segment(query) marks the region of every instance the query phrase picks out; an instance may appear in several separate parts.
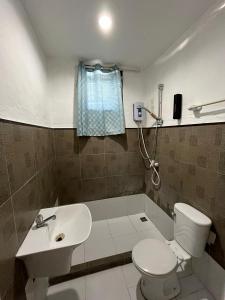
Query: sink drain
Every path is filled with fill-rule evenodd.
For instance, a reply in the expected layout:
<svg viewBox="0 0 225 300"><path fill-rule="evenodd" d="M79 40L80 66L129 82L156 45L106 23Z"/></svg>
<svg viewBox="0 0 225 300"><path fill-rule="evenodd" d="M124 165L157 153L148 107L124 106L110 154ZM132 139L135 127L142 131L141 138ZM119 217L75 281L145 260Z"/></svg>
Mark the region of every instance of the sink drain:
<svg viewBox="0 0 225 300"><path fill-rule="evenodd" d="M63 233L61 233L57 235L55 239L56 242L60 242L61 241L65 238L65 234Z"/></svg>

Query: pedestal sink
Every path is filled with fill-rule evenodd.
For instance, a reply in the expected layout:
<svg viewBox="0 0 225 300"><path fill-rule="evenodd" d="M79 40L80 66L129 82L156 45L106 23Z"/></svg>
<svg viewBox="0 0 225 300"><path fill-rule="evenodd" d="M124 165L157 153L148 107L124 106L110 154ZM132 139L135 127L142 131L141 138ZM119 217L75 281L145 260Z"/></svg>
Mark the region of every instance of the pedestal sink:
<svg viewBox="0 0 225 300"><path fill-rule="evenodd" d="M91 213L85 204L72 204L74 205L69 205L50 208L40 210L39 214L42 214L45 219L52 215L56 215L56 220L51 220L44 226L36 229L35 222L29 231L24 241L18 251L16 257L22 259L25 263L29 277L31 278L59 276L67 273L70 271L72 254L75 248L87 240L91 231L92 221Z"/></svg>

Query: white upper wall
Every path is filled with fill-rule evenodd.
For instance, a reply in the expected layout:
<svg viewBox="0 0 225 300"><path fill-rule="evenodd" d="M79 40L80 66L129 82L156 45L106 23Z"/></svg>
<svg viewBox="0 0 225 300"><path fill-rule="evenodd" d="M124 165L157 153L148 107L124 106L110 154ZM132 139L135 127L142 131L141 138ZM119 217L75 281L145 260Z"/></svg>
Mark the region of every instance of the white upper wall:
<svg viewBox="0 0 225 300"><path fill-rule="evenodd" d="M37 41L23 8L18 0L1 0L0 15L1 24L0 29L0 114L0 118L27 123L45 126L50 126L50 121L48 105L46 102L46 80L45 59L41 50L38 45Z"/></svg>
<svg viewBox="0 0 225 300"><path fill-rule="evenodd" d="M158 91L157 87L159 83L164 83L165 87L163 94L163 113L164 125L190 124L201 123L224 122L225 118L225 103L205 107L199 115L192 114L194 112L187 110L190 106L216 100L225 99L225 70L224 66L225 40L224 30L225 26L225 12L223 6L218 6L209 11L180 39L161 57L155 62L153 66L142 72L137 73L133 72L124 72L124 103L126 127L128 128L137 127L133 121L132 108L133 103L137 101L143 101L146 107L157 113L158 109ZM56 59L49 60L49 76L50 96L52 103L52 111L53 127L75 127L74 112L74 81L76 77L75 70L76 63L72 61L59 61ZM181 121L173 120L173 95L177 93L183 93L183 115ZM148 116L146 125L151 126L154 120Z"/></svg>
<svg viewBox="0 0 225 300"><path fill-rule="evenodd" d="M47 97L51 103L51 112L52 127L61 128L73 128L75 123L74 115L75 117L74 104L75 80L76 76L76 70L75 66L77 63L71 60L48 59L48 82Z"/></svg>
<svg viewBox="0 0 225 300"><path fill-rule="evenodd" d="M210 106L203 108L199 116L196 116L187 108L193 105L224 99L225 99L225 36L224 32L225 24L225 12L224 5L220 5L206 13L197 24L190 29L182 38L161 57L155 62L153 66L144 72L145 84L145 99L151 101L157 112L157 106L158 92L157 87L159 83L164 83L165 87L163 95L163 113L164 125L191 124L196 123L225 122L225 103ZM180 124L177 120L173 120L173 95L177 93L183 93L183 116Z"/></svg>
<svg viewBox="0 0 225 300"><path fill-rule="evenodd" d="M48 93L47 97L52 102L51 108L52 126L57 128L61 128L65 127L70 128L76 127L75 113L74 108L75 83L77 75L77 67L78 62L70 60L61 60L52 58L48 60ZM124 81L123 96L125 116L126 127L129 128L136 127L132 117L132 111L133 103L139 101L144 101L142 74L139 72L124 72Z"/></svg>
<svg viewBox="0 0 225 300"><path fill-rule="evenodd" d="M197 116L187 109L191 105L225 98L225 70L224 66L225 40L224 30L225 26L225 12L221 6L205 14L196 26L190 30L150 68L142 72L124 72L124 101L126 128L136 127L132 115L132 104L137 101L143 101L148 108L157 112L157 102L158 94L157 87L158 83L164 83L165 87L163 99L163 111L164 125L178 125L177 121L172 119L173 103L173 94L178 93L183 93L183 117L180 123L184 124L225 121L225 113L224 104L207 107L202 110L203 115ZM0 31L0 118L27 123L45 126L60 127L75 127L74 98L75 89L74 84L76 77L76 67L77 63L73 60L57 59L48 59L48 73L45 67L46 63L45 58L39 46L30 24L19 0L1 0L0 17L1 22ZM148 117L147 126L152 125L152 119Z"/></svg>

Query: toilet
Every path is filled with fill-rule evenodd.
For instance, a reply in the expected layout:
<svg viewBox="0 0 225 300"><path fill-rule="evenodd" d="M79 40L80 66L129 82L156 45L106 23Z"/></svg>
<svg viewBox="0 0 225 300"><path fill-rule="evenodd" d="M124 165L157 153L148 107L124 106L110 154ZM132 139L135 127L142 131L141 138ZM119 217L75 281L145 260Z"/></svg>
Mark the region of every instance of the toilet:
<svg viewBox="0 0 225 300"><path fill-rule="evenodd" d="M209 218L196 209L184 203L176 203L174 207L174 240L165 242L155 239L145 239L136 244L132 252L132 259L135 266L142 276L140 283L140 287L143 297L148 300L167 300L176 297L180 292L180 287L176 271L180 265L190 262L192 257L199 257L203 254L208 237L210 228L212 223Z"/></svg>

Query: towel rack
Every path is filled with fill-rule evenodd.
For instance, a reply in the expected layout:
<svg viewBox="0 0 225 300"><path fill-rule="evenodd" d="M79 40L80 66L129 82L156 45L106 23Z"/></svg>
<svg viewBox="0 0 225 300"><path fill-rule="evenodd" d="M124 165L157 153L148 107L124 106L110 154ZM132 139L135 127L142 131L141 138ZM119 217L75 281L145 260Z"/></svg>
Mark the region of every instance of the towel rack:
<svg viewBox="0 0 225 300"><path fill-rule="evenodd" d="M188 108L188 110L195 111L193 112L197 111L201 111L202 109L202 107L214 104L225 102L225 98L224 100L220 100L212 102L209 102L205 104L198 105L194 105Z"/></svg>

